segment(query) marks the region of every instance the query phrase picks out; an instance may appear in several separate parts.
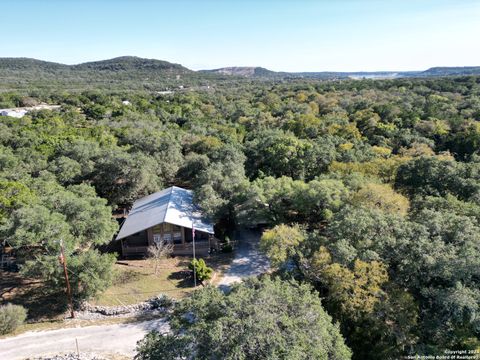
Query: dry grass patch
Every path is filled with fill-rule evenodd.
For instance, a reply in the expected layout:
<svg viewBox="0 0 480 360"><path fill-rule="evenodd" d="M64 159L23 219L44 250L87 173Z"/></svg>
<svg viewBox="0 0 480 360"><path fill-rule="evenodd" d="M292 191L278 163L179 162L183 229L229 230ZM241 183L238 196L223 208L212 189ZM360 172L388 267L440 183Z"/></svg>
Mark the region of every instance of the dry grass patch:
<svg viewBox="0 0 480 360"><path fill-rule="evenodd" d="M163 259L158 266L157 273L155 275L154 266L150 260L134 260L122 261L115 264L116 276L113 285L104 292L96 300L90 301L96 305L110 306L134 304L148 299L159 294L164 294L176 299L186 296L189 292L193 290L193 286L188 269L188 259L180 258Z"/></svg>

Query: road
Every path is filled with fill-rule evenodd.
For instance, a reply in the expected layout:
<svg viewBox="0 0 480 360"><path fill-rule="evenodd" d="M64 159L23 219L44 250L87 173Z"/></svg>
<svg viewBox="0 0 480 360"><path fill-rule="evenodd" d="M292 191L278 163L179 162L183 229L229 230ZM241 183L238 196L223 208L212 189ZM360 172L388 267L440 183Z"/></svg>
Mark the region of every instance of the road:
<svg viewBox="0 0 480 360"><path fill-rule="evenodd" d="M75 340L77 338L80 352L92 352L100 354L120 354L132 358L135 352L136 343L149 331L155 329L161 332L167 331L169 327L165 320L161 319L157 319L144 322L136 323L92 326L33 332L29 332L13 337L4 339L0 339L0 359L5 360L15 360L24 359L28 357L51 354L69 352L76 352L76 347Z"/></svg>
<svg viewBox="0 0 480 360"><path fill-rule="evenodd" d="M251 276L256 276L261 274L267 272L270 266L268 260L258 249L260 236L260 232L255 232L247 229L243 229L239 231L237 238L237 245L234 251L234 258L229 268L225 271L221 280L219 281L218 286L222 289L228 289L232 283L243 281L242 280Z"/></svg>

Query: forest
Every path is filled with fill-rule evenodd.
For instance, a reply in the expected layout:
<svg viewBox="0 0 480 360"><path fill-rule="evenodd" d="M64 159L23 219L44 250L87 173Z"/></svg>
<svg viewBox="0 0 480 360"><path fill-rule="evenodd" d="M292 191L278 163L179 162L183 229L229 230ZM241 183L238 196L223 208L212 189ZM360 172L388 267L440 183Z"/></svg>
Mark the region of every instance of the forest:
<svg viewBox="0 0 480 360"><path fill-rule="evenodd" d="M238 226L263 227L261 246L274 268L271 279L252 281L225 299L212 288L187 300L177 312L180 323L188 305L196 309L209 321L205 295L237 312L249 305L250 289L259 289L260 295L270 294L281 307L295 307L303 322L288 326L309 327L308 314L301 304L312 303L328 326L310 330L317 335L329 329L329 357L310 351L313 344L302 338L290 359L302 359L302 352L315 358L348 359L397 359L407 354L442 354L445 349L480 349L480 76L367 80L262 79L194 80L209 87L193 87L189 90L160 93L138 86L132 91L112 83L104 88L83 90L62 88L60 83L40 90L33 83L0 93L0 109L42 103L62 105L59 111L43 110L29 113L22 118L0 117L0 237L16 249L22 276L45 280L45 290L55 294L63 291L63 271L58 265L58 241L63 242L72 272L72 286L77 302L94 296L110 285L115 256L99 250L111 241L119 227L112 214L129 208L134 200L172 185L192 189L201 208L216 224L216 234L221 239ZM152 334L143 345L145 355L164 340ZM192 334L206 340L205 327L192 329ZM262 358L287 358L272 352Z"/></svg>

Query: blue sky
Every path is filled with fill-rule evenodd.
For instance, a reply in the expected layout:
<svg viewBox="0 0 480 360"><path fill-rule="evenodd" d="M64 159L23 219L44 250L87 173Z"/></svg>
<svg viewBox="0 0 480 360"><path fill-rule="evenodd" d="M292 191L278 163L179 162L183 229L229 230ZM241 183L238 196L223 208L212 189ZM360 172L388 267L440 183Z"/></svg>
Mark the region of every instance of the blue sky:
<svg viewBox="0 0 480 360"><path fill-rule="evenodd" d="M180 63L192 69L204 69L228 66L262 66L273 70L296 71L327 71L419 70L434 66L457 66L480 65L480 0L316 0L179 0L173 1L131 0L0 0L0 57L29 57L71 64L128 55L159 59Z"/></svg>

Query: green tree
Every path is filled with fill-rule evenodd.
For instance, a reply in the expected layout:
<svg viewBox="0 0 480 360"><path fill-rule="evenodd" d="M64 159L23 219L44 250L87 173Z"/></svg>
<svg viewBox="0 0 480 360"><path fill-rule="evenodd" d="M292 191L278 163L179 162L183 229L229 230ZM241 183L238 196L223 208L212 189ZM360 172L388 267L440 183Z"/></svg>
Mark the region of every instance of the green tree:
<svg viewBox="0 0 480 360"><path fill-rule="evenodd" d="M269 230L264 231L261 238L260 245L261 250L265 252L270 260L273 266L279 267L289 260L292 260L296 254L299 246L305 239L305 235L301 228L298 225L290 226L280 224Z"/></svg>
<svg viewBox="0 0 480 360"><path fill-rule="evenodd" d="M216 288L208 287L195 293L177 305L171 318L172 334L164 338L153 333L140 342L137 348L138 353L135 359L163 359L169 357L175 359L187 354L200 359L350 359L351 353L344 343L337 326L332 324L330 316L323 310L319 297L309 286L290 281L272 280L265 278L261 280L251 279L242 284L234 285L229 293L225 294Z"/></svg>

